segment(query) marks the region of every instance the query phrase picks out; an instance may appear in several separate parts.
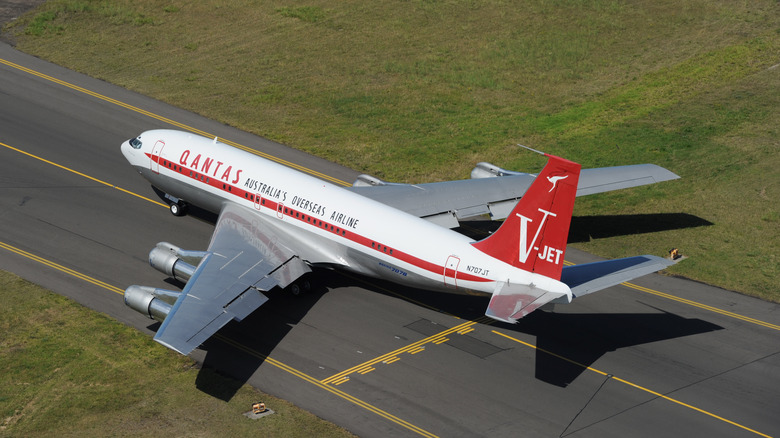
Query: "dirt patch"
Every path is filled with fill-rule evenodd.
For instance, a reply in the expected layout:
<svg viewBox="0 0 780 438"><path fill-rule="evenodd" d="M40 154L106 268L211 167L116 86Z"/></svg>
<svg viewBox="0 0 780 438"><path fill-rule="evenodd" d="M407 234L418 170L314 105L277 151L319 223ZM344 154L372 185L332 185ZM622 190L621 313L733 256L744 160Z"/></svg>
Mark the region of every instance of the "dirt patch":
<svg viewBox="0 0 780 438"><path fill-rule="evenodd" d="M0 41L15 45L10 33L2 32L5 25L14 20L29 10L45 2L45 0L0 0Z"/></svg>

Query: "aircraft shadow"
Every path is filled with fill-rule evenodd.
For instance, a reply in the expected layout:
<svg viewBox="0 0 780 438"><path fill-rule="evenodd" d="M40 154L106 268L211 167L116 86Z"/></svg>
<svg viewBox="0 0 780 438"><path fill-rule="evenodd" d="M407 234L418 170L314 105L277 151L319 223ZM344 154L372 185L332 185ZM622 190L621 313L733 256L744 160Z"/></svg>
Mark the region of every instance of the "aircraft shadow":
<svg viewBox="0 0 780 438"><path fill-rule="evenodd" d="M622 348L721 330L721 326L695 318L685 318L648 305L649 313L592 314L558 313L551 310L538 310L519 320L517 324L508 324L497 321L493 322L496 327L536 337L535 378L558 387L566 387L604 354ZM373 292L393 296L467 320L482 318L489 301L488 297L449 294L401 287L392 283L362 278L359 285ZM355 285L354 277L340 280L346 284ZM493 350L497 352L502 350L497 347Z"/></svg>
<svg viewBox="0 0 780 438"><path fill-rule="evenodd" d="M536 337L536 351L535 377L540 380L561 387L566 387L604 354L622 348L721 330L721 326L699 319L683 317L658 309L658 313L584 314L558 313L538 311L519 321L515 327L507 327Z"/></svg>
<svg viewBox="0 0 780 438"><path fill-rule="evenodd" d="M270 300L241 322L231 322L199 348L207 353L196 380L196 388L218 399L229 401L267 359L275 348L315 305L327 290L343 287L359 286L371 292L394 297L466 320L474 320L483 317L488 301L487 297L449 294L402 287L395 284L353 274L344 274L334 271L314 271L311 281L319 287L297 297L276 288L268 293ZM536 337L535 378L558 387L566 387L604 354L622 348L720 330L720 326L698 319L690 319L648 306L650 313L593 314L558 313L547 310L537 310L514 325L494 322L494 326ZM491 347L492 354L504 350L496 346Z"/></svg>
<svg viewBox="0 0 780 438"><path fill-rule="evenodd" d="M326 291L324 287L316 287L309 292L296 296L277 288L265 294L269 297L269 301L240 322L232 321L199 347L207 353L196 379L196 387L207 394L228 402L235 394L250 378L265 361L277 345L281 342L294 326L298 324ZM317 271L311 278L313 285L319 281ZM214 378L215 375L229 378Z"/></svg>
<svg viewBox="0 0 780 438"><path fill-rule="evenodd" d="M660 213L654 214L609 215L591 216L578 216L572 218L568 239L568 243L586 242L596 239L627 235L648 233L708 226L712 227L713 223L699 217L684 213Z"/></svg>
<svg viewBox="0 0 780 438"><path fill-rule="evenodd" d="M683 229L713 225L713 223L699 217L684 213L661 213L657 214L604 215L590 216L574 216L572 219L567 243L587 242L596 239L628 235ZM462 222L455 231L475 239L481 239L486 237L500 226L503 222L486 220L471 220Z"/></svg>

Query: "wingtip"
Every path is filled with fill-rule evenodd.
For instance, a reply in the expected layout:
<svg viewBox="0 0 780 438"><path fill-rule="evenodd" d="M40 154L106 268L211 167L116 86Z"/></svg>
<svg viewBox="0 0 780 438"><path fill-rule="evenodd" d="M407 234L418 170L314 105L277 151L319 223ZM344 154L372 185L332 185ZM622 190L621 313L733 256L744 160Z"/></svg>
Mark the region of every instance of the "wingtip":
<svg viewBox="0 0 780 438"><path fill-rule="evenodd" d="M178 353L186 356L187 355L194 350L194 348L189 346L190 345L186 345L187 349L181 349L169 343L164 341L156 336L155 335L154 340L155 341L164 346Z"/></svg>

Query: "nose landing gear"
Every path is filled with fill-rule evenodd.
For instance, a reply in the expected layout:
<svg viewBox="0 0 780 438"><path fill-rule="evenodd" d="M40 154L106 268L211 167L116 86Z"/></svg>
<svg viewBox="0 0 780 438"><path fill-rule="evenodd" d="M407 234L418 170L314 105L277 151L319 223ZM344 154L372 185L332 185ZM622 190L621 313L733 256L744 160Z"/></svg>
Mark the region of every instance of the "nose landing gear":
<svg viewBox="0 0 780 438"><path fill-rule="evenodd" d="M187 207L185 203L178 201L179 202L174 202L170 204L170 210L173 215L178 217L183 216L186 214Z"/></svg>

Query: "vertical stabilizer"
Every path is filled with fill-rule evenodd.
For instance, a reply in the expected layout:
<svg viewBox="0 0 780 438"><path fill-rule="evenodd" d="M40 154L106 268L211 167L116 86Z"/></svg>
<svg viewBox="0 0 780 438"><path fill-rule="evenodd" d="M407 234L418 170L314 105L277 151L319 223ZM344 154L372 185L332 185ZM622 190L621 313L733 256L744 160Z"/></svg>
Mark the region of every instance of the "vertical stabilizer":
<svg viewBox="0 0 780 438"><path fill-rule="evenodd" d="M555 279L560 280L569 229L581 166L563 158L545 154L549 158L548 162L499 229L487 238L473 244L478 249L489 255L519 268Z"/></svg>

